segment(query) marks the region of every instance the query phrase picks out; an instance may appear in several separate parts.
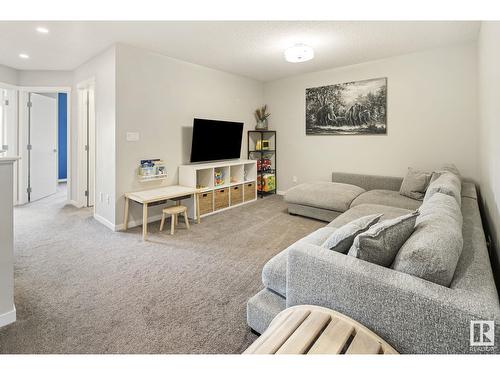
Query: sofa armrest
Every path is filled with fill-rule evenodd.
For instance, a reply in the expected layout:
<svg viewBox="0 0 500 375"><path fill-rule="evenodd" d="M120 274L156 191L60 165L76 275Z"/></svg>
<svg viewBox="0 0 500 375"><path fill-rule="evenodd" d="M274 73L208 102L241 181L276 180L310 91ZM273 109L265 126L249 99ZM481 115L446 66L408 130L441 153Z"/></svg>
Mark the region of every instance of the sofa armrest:
<svg viewBox="0 0 500 375"><path fill-rule="evenodd" d="M387 190L399 191L403 180L403 178L399 177L377 176L375 175L357 174L352 173L332 172L332 182L349 184L353 185L358 186L366 190L384 189Z"/></svg>
<svg viewBox="0 0 500 375"><path fill-rule="evenodd" d="M450 289L419 278L363 261L356 258L309 244L297 243L291 247L288 254L287 277L287 306L310 304L331 308L356 320L372 330L383 338L401 353L473 353L477 347L470 347L470 320L491 320L496 321L495 347L480 347L498 353L500 336L500 316L499 307L479 294L477 295L461 290Z"/></svg>

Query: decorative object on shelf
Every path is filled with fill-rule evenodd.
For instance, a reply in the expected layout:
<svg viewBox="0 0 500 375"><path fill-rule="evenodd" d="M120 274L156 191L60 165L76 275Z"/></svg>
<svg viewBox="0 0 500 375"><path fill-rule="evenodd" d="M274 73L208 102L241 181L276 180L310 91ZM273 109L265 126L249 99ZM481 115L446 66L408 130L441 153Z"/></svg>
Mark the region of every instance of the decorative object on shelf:
<svg viewBox="0 0 500 375"><path fill-rule="evenodd" d="M159 179L165 179L167 176L166 168L163 161L160 159L142 159L140 163L138 174L141 181L145 181Z"/></svg>
<svg viewBox="0 0 500 375"><path fill-rule="evenodd" d="M252 130L248 132L247 140L248 158L251 159L257 160L257 178L258 194L261 198L269 194L276 194L277 190L276 175L276 162L277 158L276 153L276 131L270 130Z"/></svg>
<svg viewBox="0 0 500 375"><path fill-rule="evenodd" d="M270 146L270 144L269 140L257 140L256 144L255 149L260 151L261 150L269 150Z"/></svg>
<svg viewBox="0 0 500 375"><path fill-rule="evenodd" d="M387 77L332 85L306 89L306 135L338 135L387 134Z"/></svg>
<svg viewBox="0 0 500 375"><path fill-rule="evenodd" d="M215 186L220 186L224 185L225 180L224 179L224 174L222 170L220 169L214 169L214 182Z"/></svg>
<svg viewBox="0 0 500 375"><path fill-rule="evenodd" d="M255 129L258 130L267 130L268 128L268 119L271 113L267 113L267 104L262 107L257 109L254 114L257 121L257 123Z"/></svg>

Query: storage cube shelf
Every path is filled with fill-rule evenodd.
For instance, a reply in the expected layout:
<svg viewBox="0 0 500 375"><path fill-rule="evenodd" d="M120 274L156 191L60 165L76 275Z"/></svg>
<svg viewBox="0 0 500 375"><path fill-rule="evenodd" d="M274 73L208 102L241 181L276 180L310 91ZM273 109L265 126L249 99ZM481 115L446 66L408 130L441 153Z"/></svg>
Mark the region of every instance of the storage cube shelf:
<svg viewBox="0 0 500 375"><path fill-rule="evenodd" d="M256 200L257 196L257 163L253 160L242 160L236 160L197 164L183 165L179 167L179 184L184 186L193 187L197 187L203 191L199 198L200 203L200 213L201 217L215 213ZM188 207L188 214L190 218L195 218L195 201L192 199L183 203Z"/></svg>

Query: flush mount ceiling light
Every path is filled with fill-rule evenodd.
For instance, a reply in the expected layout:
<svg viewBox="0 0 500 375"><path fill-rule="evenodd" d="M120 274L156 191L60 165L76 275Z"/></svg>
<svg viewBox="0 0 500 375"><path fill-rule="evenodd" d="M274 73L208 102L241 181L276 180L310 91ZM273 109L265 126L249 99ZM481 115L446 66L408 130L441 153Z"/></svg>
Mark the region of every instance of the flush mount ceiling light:
<svg viewBox="0 0 500 375"><path fill-rule="evenodd" d="M43 27L38 27L37 26L36 31L40 33L45 34L49 33L49 30L47 28Z"/></svg>
<svg viewBox="0 0 500 375"><path fill-rule="evenodd" d="M25 59L29 59L29 55L25 53L20 53L19 56L20 58Z"/></svg>
<svg viewBox="0 0 500 375"><path fill-rule="evenodd" d="M297 63L304 62L310 60L314 58L314 50L310 46L303 44L296 44L291 47L286 49L284 53L285 60L292 63Z"/></svg>

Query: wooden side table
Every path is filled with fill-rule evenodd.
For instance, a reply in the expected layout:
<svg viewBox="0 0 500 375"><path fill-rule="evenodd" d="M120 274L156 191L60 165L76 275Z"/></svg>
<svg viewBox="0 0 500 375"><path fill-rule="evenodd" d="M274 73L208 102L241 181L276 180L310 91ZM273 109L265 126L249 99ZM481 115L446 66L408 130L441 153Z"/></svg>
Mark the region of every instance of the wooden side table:
<svg viewBox="0 0 500 375"><path fill-rule="evenodd" d="M350 318L333 310L322 307L309 305L301 305L289 308L281 312L275 317L266 331L246 350L243 354L398 354L397 351L372 331Z"/></svg>

